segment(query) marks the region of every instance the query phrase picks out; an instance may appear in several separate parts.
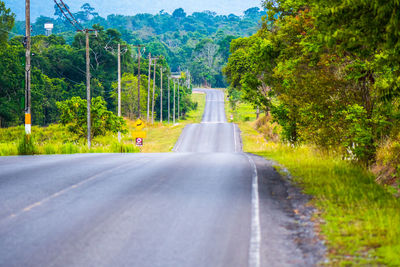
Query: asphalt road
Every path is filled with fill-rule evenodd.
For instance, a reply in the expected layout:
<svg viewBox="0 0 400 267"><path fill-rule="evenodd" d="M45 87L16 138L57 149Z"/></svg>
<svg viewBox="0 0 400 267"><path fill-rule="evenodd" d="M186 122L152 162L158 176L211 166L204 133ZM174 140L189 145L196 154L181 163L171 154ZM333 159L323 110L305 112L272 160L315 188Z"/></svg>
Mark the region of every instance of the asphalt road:
<svg viewBox="0 0 400 267"><path fill-rule="evenodd" d="M218 90L205 90L197 89L196 92L206 93L206 103L202 121L201 123L188 125L183 132L174 148L174 152L194 152L199 153L212 152L216 153L227 152L225 153L241 152L241 144L240 133L236 125L231 123L227 123L224 108L224 94Z"/></svg>
<svg viewBox="0 0 400 267"><path fill-rule="evenodd" d="M287 194L279 176L266 160L241 153L240 136L236 126L225 122L222 92L207 89L207 103L202 123L190 126L185 129L175 148L177 153L155 154L92 154L14 157L0 157L0 266L137 266L141 267L220 266L234 267L283 266L306 266L310 264L299 247L294 241L293 232L287 225L295 223L286 202Z"/></svg>

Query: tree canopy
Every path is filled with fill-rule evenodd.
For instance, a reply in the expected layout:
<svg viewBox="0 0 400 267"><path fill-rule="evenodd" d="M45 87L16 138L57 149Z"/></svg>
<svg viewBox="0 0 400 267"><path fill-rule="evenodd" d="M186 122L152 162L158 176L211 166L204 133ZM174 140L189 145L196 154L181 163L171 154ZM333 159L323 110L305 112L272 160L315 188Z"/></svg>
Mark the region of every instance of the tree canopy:
<svg viewBox="0 0 400 267"><path fill-rule="evenodd" d="M229 80L231 96L239 92L243 99L271 113L273 117L282 127L282 136L287 140L294 143L308 142L329 150L334 150L364 162L370 162L373 158L380 141L398 135L400 114L399 105L400 66L399 57L399 32L400 16L398 11L400 4L396 1L386 1L384 5L379 1L368 1L354 0L350 1L294 0L267 1L263 3L268 10L268 16L259 30L253 36L232 41L231 54L225 72Z"/></svg>

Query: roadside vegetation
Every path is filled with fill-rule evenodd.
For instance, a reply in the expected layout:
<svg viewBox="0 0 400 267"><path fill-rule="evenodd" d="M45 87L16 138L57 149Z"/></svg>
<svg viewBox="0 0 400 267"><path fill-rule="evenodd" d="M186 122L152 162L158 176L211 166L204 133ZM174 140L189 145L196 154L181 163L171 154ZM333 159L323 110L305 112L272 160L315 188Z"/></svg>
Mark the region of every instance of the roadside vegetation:
<svg viewBox="0 0 400 267"><path fill-rule="evenodd" d="M396 1L388 1L383 6L376 1L350 0L352 1L288 0L275 1L265 0L263 2L268 14L258 32L250 37L234 39L231 44L231 53L227 66L224 70L229 83L229 97L232 102L241 100L260 108L263 114L268 113L267 120L271 123L277 123L281 127L280 138L284 141L296 145L306 144L315 146L327 153L334 154L368 167L377 165L373 170L379 177L378 182L398 186L400 177L400 167L398 159L400 136L400 72L399 49L400 45L399 22L400 4Z"/></svg>
<svg viewBox="0 0 400 267"><path fill-rule="evenodd" d="M377 265L400 266L400 204L399 200L400 192L400 41L400 5L398 1L386 1L383 5L379 1L343 0L328 1L312 0L263 0L268 13L257 33L249 37L236 39L231 42L230 55L227 66L224 70L230 85L227 91L230 108L233 114L248 113L249 107L258 108L263 115L257 120L246 121L242 116L233 116L241 128L245 151L255 153L274 160L289 170L295 182L308 194L313 196L311 204L318 208L320 213L315 215L316 224L328 247L329 265Z"/></svg>
<svg viewBox="0 0 400 267"><path fill-rule="evenodd" d="M262 115L257 121L255 109L248 104L237 102L234 109L226 102L227 119L238 124L242 133L243 151L259 155L276 162L275 168L280 172L284 167L289 171L293 182L302 189L304 193L313 196L310 204L317 208L318 212L314 216L315 229L326 243L328 254L328 262L320 264L331 266L348 266L355 265L374 266L378 265L395 266L400 265L400 208L400 200L394 194L393 188L375 183L376 176L366 167L344 159L337 155L328 154L314 146L304 144L294 146L287 142L282 142L276 139L281 130L277 123L271 123L268 116ZM286 171L282 173L283 177L287 175Z"/></svg>
<svg viewBox="0 0 400 267"><path fill-rule="evenodd" d="M134 121L126 117L124 121L124 127L121 142L118 142L118 128L109 129L101 134L95 135L92 141L92 146L89 151L86 140L81 131L76 131L77 127L70 123L65 125L59 124L52 124L46 127L33 126L32 131L32 135L30 139L26 140L24 133L24 126L4 128L0 128L0 156L21 155L46 154L63 154L86 153L117 153L158 152L170 152L180 135L186 124L200 122L203 112L205 104L205 95L194 93L191 100L195 103L195 108L188 113L179 121L173 126L171 118L171 124L163 123L147 124L145 129L147 136L144 140L144 147L138 148L132 135L134 128ZM79 124L79 119L74 122ZM69 129L72 125L73 132ZM104 111L105 107L99 109ZM104 130L104 127L99 127Z"/></svg>

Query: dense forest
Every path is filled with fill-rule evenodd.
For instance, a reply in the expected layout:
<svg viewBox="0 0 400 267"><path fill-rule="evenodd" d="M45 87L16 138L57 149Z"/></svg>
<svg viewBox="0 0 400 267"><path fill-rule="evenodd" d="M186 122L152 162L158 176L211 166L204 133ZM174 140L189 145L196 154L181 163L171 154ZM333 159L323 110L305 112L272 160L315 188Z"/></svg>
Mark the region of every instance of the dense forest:
<svg viewBox="0 0 400 267"><path fill-rule="evenodd" d="M191 72L190 77L193 83L214 86L224 86L221 69L228 59L230 41L238 36L245 36L255 32L259 21L264 12L257 8L248 9L242 18L234 15L220 16L208 11L186 15L183 9L176 9L172 15L161 11L158 15L142 14L130 16L109 15L106 19L99 16L91 6L86 4L74 15L83 27L93 28L98 33L90 35L91 81L92 97L104 99L108 109L116 113L117 49L118 43L122 44L122 82L123 88L122 97L123 115L133 118L137 110L138 56L137 49L130 45L142 44L146 46L142 51L141 66L141 113L146 114L149 55L161 57L157 62L156 75L156 96L155 111L157 118L167 109L165 101L160 111L158 97L162 81L164 89L168 87L168 75L172 72ZM32 116L34 125L47 125L59 121L61 115L57 103L78 96L86 99L85 70L85 47L84 34L76 31L72 25L63 16L59 8L55 5L55 18L40 17L32 25ZM15 15L0 0L0 62L0 127L7 127L21 124L23 120L24 96L24 63L25 59L24 38L24 22L14 20ZM189 96L192 90L186 86L191 83L182 80L180 94L180 110L184 114L193 107ZM44 23L54 22L53 35L45 36ZM163 71L163 79L160 78L161 66Z"/></svg>
<svg viewBox="0 0 400 267"><path fill-rule="evenodd" d="M260 24L262 16L266 15L266 12L261 10L257 7L251 8L245 11L243 16L232 15L218 15L212 11L196 12L188 16L182 8L177 9L171 14L161 11L157 15L147 14L138 14L134 16L110 15L106 18L100 17L94 8L86 3L74 15L84 27L90 28L94 25L100 25L106 29L117 29L121 34L121 39L130 44L146 44L146 55L149 51L152 55L164 55L173 72L190 70L194 84L202 84L214 87L222 87L226 86L221 70L226 63L229 53L229 44L232 39L244 36L249 36L256 32ZM55 6L54 18L40 16L32 26L32 35L45 35L44 24L51 21L54 25L53 33L64 37L68 44L73 43L76 29L66 20L59 8ZM24 22L17 21L13 30L14 34L23 35L25 28Z"/></svg>
<svg viewBox="0 0 400 267"><path fill-rule="evenodd" d="M268 0L263 3L268 10L268 16L257 33L250 37L235 39L231 45L231 55L225 71L230 84L230 96L233 103L241 97L267 113L271 120L281 126L281 137L292 144L311 143L331 153L338 152L346 158L369 164L381 161L392 164L385 177L400 175L399 159L400 119L400 16L400 7L398 1L386 1L385 5L377 1L360 1L281 0L277 1Z"/></svg>

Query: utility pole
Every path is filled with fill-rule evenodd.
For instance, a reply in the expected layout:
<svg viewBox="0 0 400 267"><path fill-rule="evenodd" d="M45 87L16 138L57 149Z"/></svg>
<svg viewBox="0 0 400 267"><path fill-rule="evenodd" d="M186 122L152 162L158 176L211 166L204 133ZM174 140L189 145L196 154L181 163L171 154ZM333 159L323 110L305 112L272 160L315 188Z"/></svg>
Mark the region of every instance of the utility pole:
<svg viewBox="0 0 400 267"><path fill-rule="evenodd" d="M150 52L148 56L149 58L149 62L148 79L148 86L147 103L147 120L149 123L150 109L150 95L151 73L151 65L152 63L151 54Z"/></svg>
<svg viewBox="0 0 400 267"><path fill-rule="evenodd" d="M176 96L176 83L174 79L174 90L173 97L174 95L173 108L173 124L175 124L176 114L175 116L176 106L175 107L176 100L175 102Z"/></svg>
<svg viewBox="0 0 400 267"><path fill-rule="evenodd" d="M91 146L91 105L90 86L90 63L89 44L89 31L87 30L85 31L86 39L86 73L87 93L87 131L88 147L90 150Z"/></svg>
<svg viewBox="0 0 400 267"><path fill-rule="evenodd" d="M118 117L121 117L121 47L119 43L118 44ZM122 132L118 131L118 141L121 142L121 133Z"/></svg>
<svg viewBox="0 0 400 267"><path fill-rule="evenodd" d="M180 119L180 83L179 78L177 83L178 87L178 97L177 95L178 99L178 109L177 113L178 117L178 122Z"/></svg>
<svg viewBox="0 0 400 267"><path fill-rule="evenodd" d="M170 77L168 77L168 125L170 122Z"/></svg>
<svg viewBox="0 0 400 267"><path fill-rule="evenodd" d="M188 87L190 90L191 86L191 75L189 70L188 72Z"/></svg>
<svg viewBox="0 0 400 267"><path fill-rule="evenodd" d="M85 33L86 41L86 75L87 95L87 137L88 147L90 150L91 146L91 105L90 84L91 79L90 68L90 58L89 33L92 32L96 32L96 30L90 29L85 29L81 30L77 30Z"/></svg>
<svg viewBox="0 0 400 267"><path fill-rule="evenodd" d="M121 56L122 54L121 47L126 45L121 45L119 42L117 45L117 59L118 65L117 63L118 79L118 87L117 91L118 95L118 117L121 117L122 115L121 102ZM115 49L106 45L105 49L113 54L115 54ZM121 133L122 132L118 131L118 141L121 142ZM127 51L126 49L125 52Z"/></svg>
<svg viewBox="0 0 400 267"><path fill-rule="evenodd" d="M154 64L153 83L153 87L152 104L152 124L154 124L154 115L155 99L155 85L156 73L156 69L157 61L158 57L154 58L153 57Z"/></svg>
<svg viewBox="0 0 400 267"><path fill-rule="evenodd" d="M30 0L26 0L25 3L26 26L26 33L25 37L26 41L26 53L25 74L25 134L29 136L31 133L31 37L30 14Z"/></svg>
<svg viewBox="0 0 400 267"><path fill-rule="evenodd" d="M140 64L141 62L141 48L146 46L142 45L133 45L133 46L138 48L138 90L137 95L138 93L138 106L137 117L139 118L141 117L141 113L140 96L140 92L141 74Z"/></svg>
<svg viewBox="0 0 400 267"><path fill-rule="evenodd" d="M160 72L161 78L160 78L161 80L160 85L161 83L160 87L160 91L161 89L160 94L160 123L162 123L163 119L163 68L161 65Z"/></svg>

